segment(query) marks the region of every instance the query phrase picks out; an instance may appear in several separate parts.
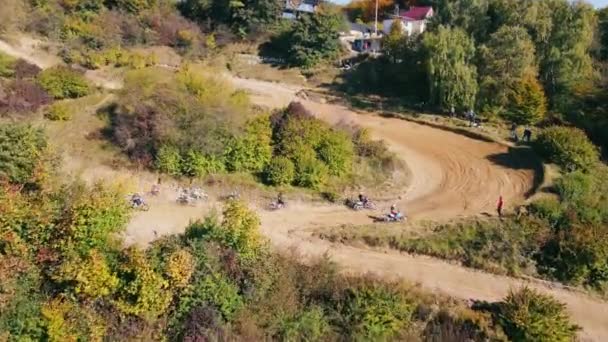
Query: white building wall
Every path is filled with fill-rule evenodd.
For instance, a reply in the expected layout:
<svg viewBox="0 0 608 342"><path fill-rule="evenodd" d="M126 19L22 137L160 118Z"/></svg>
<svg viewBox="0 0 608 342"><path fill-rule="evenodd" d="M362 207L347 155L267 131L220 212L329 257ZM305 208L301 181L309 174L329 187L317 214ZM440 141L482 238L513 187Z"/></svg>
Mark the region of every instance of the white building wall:
<svg viewBox="0 0 608 342"><path fill-rule="evenodd" d="M426 29L426 20L414 21L404 21L391 19L383 20L383 32L386 36L389 34L392 26L395 22L399 22L401 24L403 33L410 37L413 34L419 34L423 33Z"/></svg>

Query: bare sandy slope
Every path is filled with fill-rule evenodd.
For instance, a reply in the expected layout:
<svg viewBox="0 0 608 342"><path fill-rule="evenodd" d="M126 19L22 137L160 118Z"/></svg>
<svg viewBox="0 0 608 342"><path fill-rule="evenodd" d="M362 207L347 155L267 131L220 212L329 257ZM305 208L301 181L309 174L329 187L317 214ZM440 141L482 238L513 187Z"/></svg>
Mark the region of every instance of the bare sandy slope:
<svg viewBox="0 0 608 342"><path fill-rule="evenodd" d="M535 164L524 151L509 151L507 146L475 140L445 131L401 120L358 114L340 106L301 101L321 118L330 122L346 121L370 128L374 135L387 141L391 149L407 162L412 176L411 184L398 203L413 219L443 219L487 213L492 215L498 195L504 195L507 205L520 203L535 186ZM458 298L496 301L503 298L509 289L524 285L525 281L476 271L436 259L332 244L310 237L309 230L345 223L364 224L371 221L364 213L354 213L340 206L316 205L308 203L290 203L289 208L278 212L259 211L262 220L263 232L277 248L297 248L305 257L327 254L347 271L362 273L370 272L391 278L401 278L420 284L427 289L440 291ZM151 211L135 213L125 236L127 243L146 244L160 235L182 232L188 222L202 217L221 205L214 201L192 207L175 204L176 185L168 182L162 186L162 196L150 199ZM596 341L608 341L608 303L594 299L584 294L556 288L536 281L526 284L554 296L566 304L575 321L584 328L583 338ZM144 172L117 170L87 162L72 161L69 171L89 181L100 178L130 182L134 188L141 192L148 190L156 179L156 175ZM283 107L295 98L299 88L273 83L233 78L234 84L251 92L254 102L271 107ZM17 49L0 41L0 49L15 56L23 57L43 67L51 65L38 57L35 50ZM390 203L380 203L380 210L386 210ZM264 203L254 203L260 210Z"/></svg>

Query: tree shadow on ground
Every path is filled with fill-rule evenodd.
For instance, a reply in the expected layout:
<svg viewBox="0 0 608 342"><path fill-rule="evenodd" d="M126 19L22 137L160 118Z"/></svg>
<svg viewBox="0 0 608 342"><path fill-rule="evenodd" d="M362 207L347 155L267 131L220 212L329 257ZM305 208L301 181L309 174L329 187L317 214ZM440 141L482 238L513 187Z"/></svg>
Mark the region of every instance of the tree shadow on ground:
<svg viewBox="0 0 608 342"><path fill-rule="evenodd" d="M533 172L533 180L532 187L524 194L526 198L528 198L538 191L545 179L544 168L541 160L531 148L526 146L519 146L517 147L509 147L507 152L495 154L488 156L487 159L497 165L516 170L529 170Z"/></svg>

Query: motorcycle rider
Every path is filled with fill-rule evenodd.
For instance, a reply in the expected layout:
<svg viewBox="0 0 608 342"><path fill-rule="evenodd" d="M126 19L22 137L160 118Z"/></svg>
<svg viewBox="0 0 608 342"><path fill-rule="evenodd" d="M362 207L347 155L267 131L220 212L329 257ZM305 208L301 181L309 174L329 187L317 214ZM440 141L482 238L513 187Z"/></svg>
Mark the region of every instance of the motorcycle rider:
<svg viewBox="0 0 608 342"><path fill-rule="evenodd" d="M140 206L144 204L144 201L141 195L137 193L135 193L134 195L133 193L131 200L134 205L139 207Z"/></svg>
<svg viewBox="0 0 608 342"><path fill-rule="evenodd" d="M391 219L397 219L399 217L400 213L395 204L394 203L391 207L390 211L389 216Z"/></svg>
<svg viewBox="0 0 608 342"><path fill-rule="evenodd" d="M277 198L277 206L281 208L285 206L285 201L284 201L282 192L279 192Z"/></svg>
<svg viewBox="0 0 608 342"><path fill-rule="evenodd" d="M366 196L361 193L360 193L358 197L359 199L359 203L360 201L361 205L365 206L367 204L369 200L367 196Z"/></svg>

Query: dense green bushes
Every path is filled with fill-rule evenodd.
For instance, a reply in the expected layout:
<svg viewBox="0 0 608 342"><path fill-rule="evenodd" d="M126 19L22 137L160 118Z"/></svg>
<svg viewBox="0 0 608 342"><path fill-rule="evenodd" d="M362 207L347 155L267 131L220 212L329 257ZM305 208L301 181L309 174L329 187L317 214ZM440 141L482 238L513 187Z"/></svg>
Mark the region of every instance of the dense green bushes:
<svg viewBox="0 0 608 342"><path fill-rule="evenodd" d="M265 172L265 180L268 184L275 185L288 185L293 183L295 176L295 167L292 161L285 157L278 156L273 158L269 164Z"/></svg>
<svg viewBox="0 0 608 342"><path fill-rule="evenodd" d="M45 176L48 158L47 154L47 142L43 131L34 128L30 126L13 124L0 124L0 180L23 184L38 181Z"/></svg>
<svg viewBox="0 0 608 342"><path fill-rule="evenodd" d="M264 115L246 116L253 111L246 95L238 91L232 92L230 86L222 78L212 75L212 70L203 70L199 73L185 68L175 76L167 73L145 70L130 72L126 80L125 87L117 108L111 114L113 140L134 160L168 174L176 176L201 177L209 174L227 171L252 173L272 185L294 185L321 190L335 179L350 177L355 163L368 163L373 170L391 170L393 156L381 142L371 140L366 133L357 132L353 133L343 128L332 127L311 115L300 103L291 103L287 109L277 111L270 116Z"/></svg>
<svg viewBox="0 0 608 342"><path fill-rule="evenodd" d="M505 332L512 341L560 341L564 342L571 341L575 339L578 328L569 321L564 304L560 303L551 297L537 292L528 288L523 288L519 290L511 292L499 306L499 322L503 327Z"/></svg>
<svg viewBox="0 0 608 342"><path fill-rule="evenodd" d="M59 66L57 67L50 68L41 72L38 78L39 84L52 96L56 99L77 98L90 94L91 87L83 75L69 68Z"/></svg>
<svg viewBox="0 0 608 342"><path fill-rule="evenodd" d="M598 153L597 149L588 139L583 131L575 128L561 127L554 126L546 129L541 132L536 143L536 147L541 154L549 160L570 171L578 169L586 170L592 167L598 161Z"/></svg>

